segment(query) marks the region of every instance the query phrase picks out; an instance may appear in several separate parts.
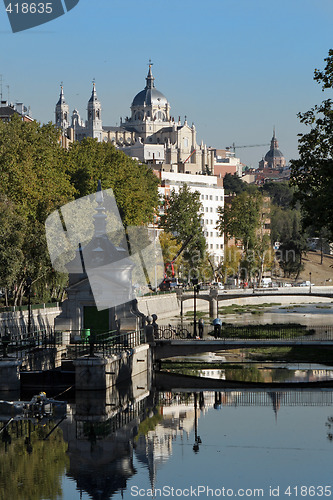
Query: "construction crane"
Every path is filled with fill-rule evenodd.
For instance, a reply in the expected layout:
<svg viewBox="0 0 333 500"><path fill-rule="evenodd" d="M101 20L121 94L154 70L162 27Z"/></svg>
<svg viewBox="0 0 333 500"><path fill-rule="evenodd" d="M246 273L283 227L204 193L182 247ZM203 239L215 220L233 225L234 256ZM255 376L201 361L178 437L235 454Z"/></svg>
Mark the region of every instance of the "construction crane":
<svg viewBox="0 0 333 500"><path fill-rule="evenodd" d="M248 145L236 146L234 142L231 146L226 147L226 150L233 150L234 154L236 151L236 149L243 148L255 147L259 147L270 146L270 144L262 144Z"/></svg>

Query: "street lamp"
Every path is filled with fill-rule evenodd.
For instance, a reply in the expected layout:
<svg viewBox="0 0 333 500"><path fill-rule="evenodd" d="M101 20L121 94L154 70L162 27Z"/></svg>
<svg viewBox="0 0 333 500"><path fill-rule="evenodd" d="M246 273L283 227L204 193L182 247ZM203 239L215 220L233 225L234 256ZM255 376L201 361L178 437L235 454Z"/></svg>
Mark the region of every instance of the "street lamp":
<svg viewBox="0 0 333 500"><path fill-rule="evenodd" d="M196 302L198 287L198 278L192 278L191 282L192 282L194 289L194 325L193 336L195 339L197 335L197 331L196 312Z"/></svg>
<svg viewBox="0 0 333 500"><path fill-rule="evenodd" d="M26 285L28 296L28 337L30 337L31 331L31 289L32 281L31 277L27 277L26 280Z"/></svg>
<svg viewBox="0 0 333 500"><path fill-rule="evenodd" d="M309 292L311 295L312 288L311 277L312 273L310 271L309 273L310 281Z"/></svg>
<svg viewBox="0 0 333 500"><path fill-rule="evenodd" d="M195 442L193 446L193 451L196 453L200 452L199 451L199 444L203 443L199 435L198 437L198 426L197 407L197 393L194 393L194 407L195 413L194 417L195 433Z"/></svg>

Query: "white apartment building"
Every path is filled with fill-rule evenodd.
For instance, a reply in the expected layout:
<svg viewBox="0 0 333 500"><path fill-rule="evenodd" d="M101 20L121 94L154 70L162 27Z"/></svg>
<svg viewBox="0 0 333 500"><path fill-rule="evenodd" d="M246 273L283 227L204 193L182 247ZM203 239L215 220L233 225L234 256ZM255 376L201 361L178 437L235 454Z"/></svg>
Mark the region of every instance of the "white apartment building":
<svg viewBox="0 0 333 500"><path fill-rule="evenodd" d="M191 191L198 191L200 194L200 200L202 204L202 210L201 208L203 231L206 239L208 252L213 256L215 265L223 261L224 251L224 235L220 236L218 230L216 229L219 217L218 214L218 207L224 207L224 189L217 185L217 177L213 176L203 175L183 174L171 172L161 171L160 176L162 186L158 189L162 196L168 196L174 189L176 193L186 183Z"/></svg>

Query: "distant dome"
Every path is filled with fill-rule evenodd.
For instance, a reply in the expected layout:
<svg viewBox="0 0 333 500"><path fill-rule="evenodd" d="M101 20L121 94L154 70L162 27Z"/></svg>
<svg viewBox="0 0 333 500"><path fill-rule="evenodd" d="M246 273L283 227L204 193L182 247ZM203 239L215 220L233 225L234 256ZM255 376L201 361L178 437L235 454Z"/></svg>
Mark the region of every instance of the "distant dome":
<svg viewBox="0 0 333 500"><path fill-rule="evenodd" d="M279 145L275 135L275 129L274 129L270 147L270 149L266 154L264 158L264 160L267 164L268 168L272 168L274 169L284 167L286 162L285 163L285 158L283 154L279 148Z"/></svg>
<svg viewBox="0 0 333 500"><path fill-rule="evenodd" d="M268 161L274 158L284 158L284 156L282 152L279 149L275 148L274 149L270 149L266 154L265 157L265 161Z"/></svg>

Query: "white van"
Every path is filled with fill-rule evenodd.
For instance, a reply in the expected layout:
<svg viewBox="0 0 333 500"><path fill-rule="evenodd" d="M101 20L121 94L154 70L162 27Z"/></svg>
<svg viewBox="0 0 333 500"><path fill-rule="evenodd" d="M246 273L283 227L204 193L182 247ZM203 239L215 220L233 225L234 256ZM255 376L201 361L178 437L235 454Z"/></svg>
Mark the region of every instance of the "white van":
<svg viewBox="0 0 333 500"><path fill-rule="evenodd" d="M272 282L271 278L267 277L269 278L262 278L261 282L261 286L264 288L267 288L272 286Z"/></svg>

